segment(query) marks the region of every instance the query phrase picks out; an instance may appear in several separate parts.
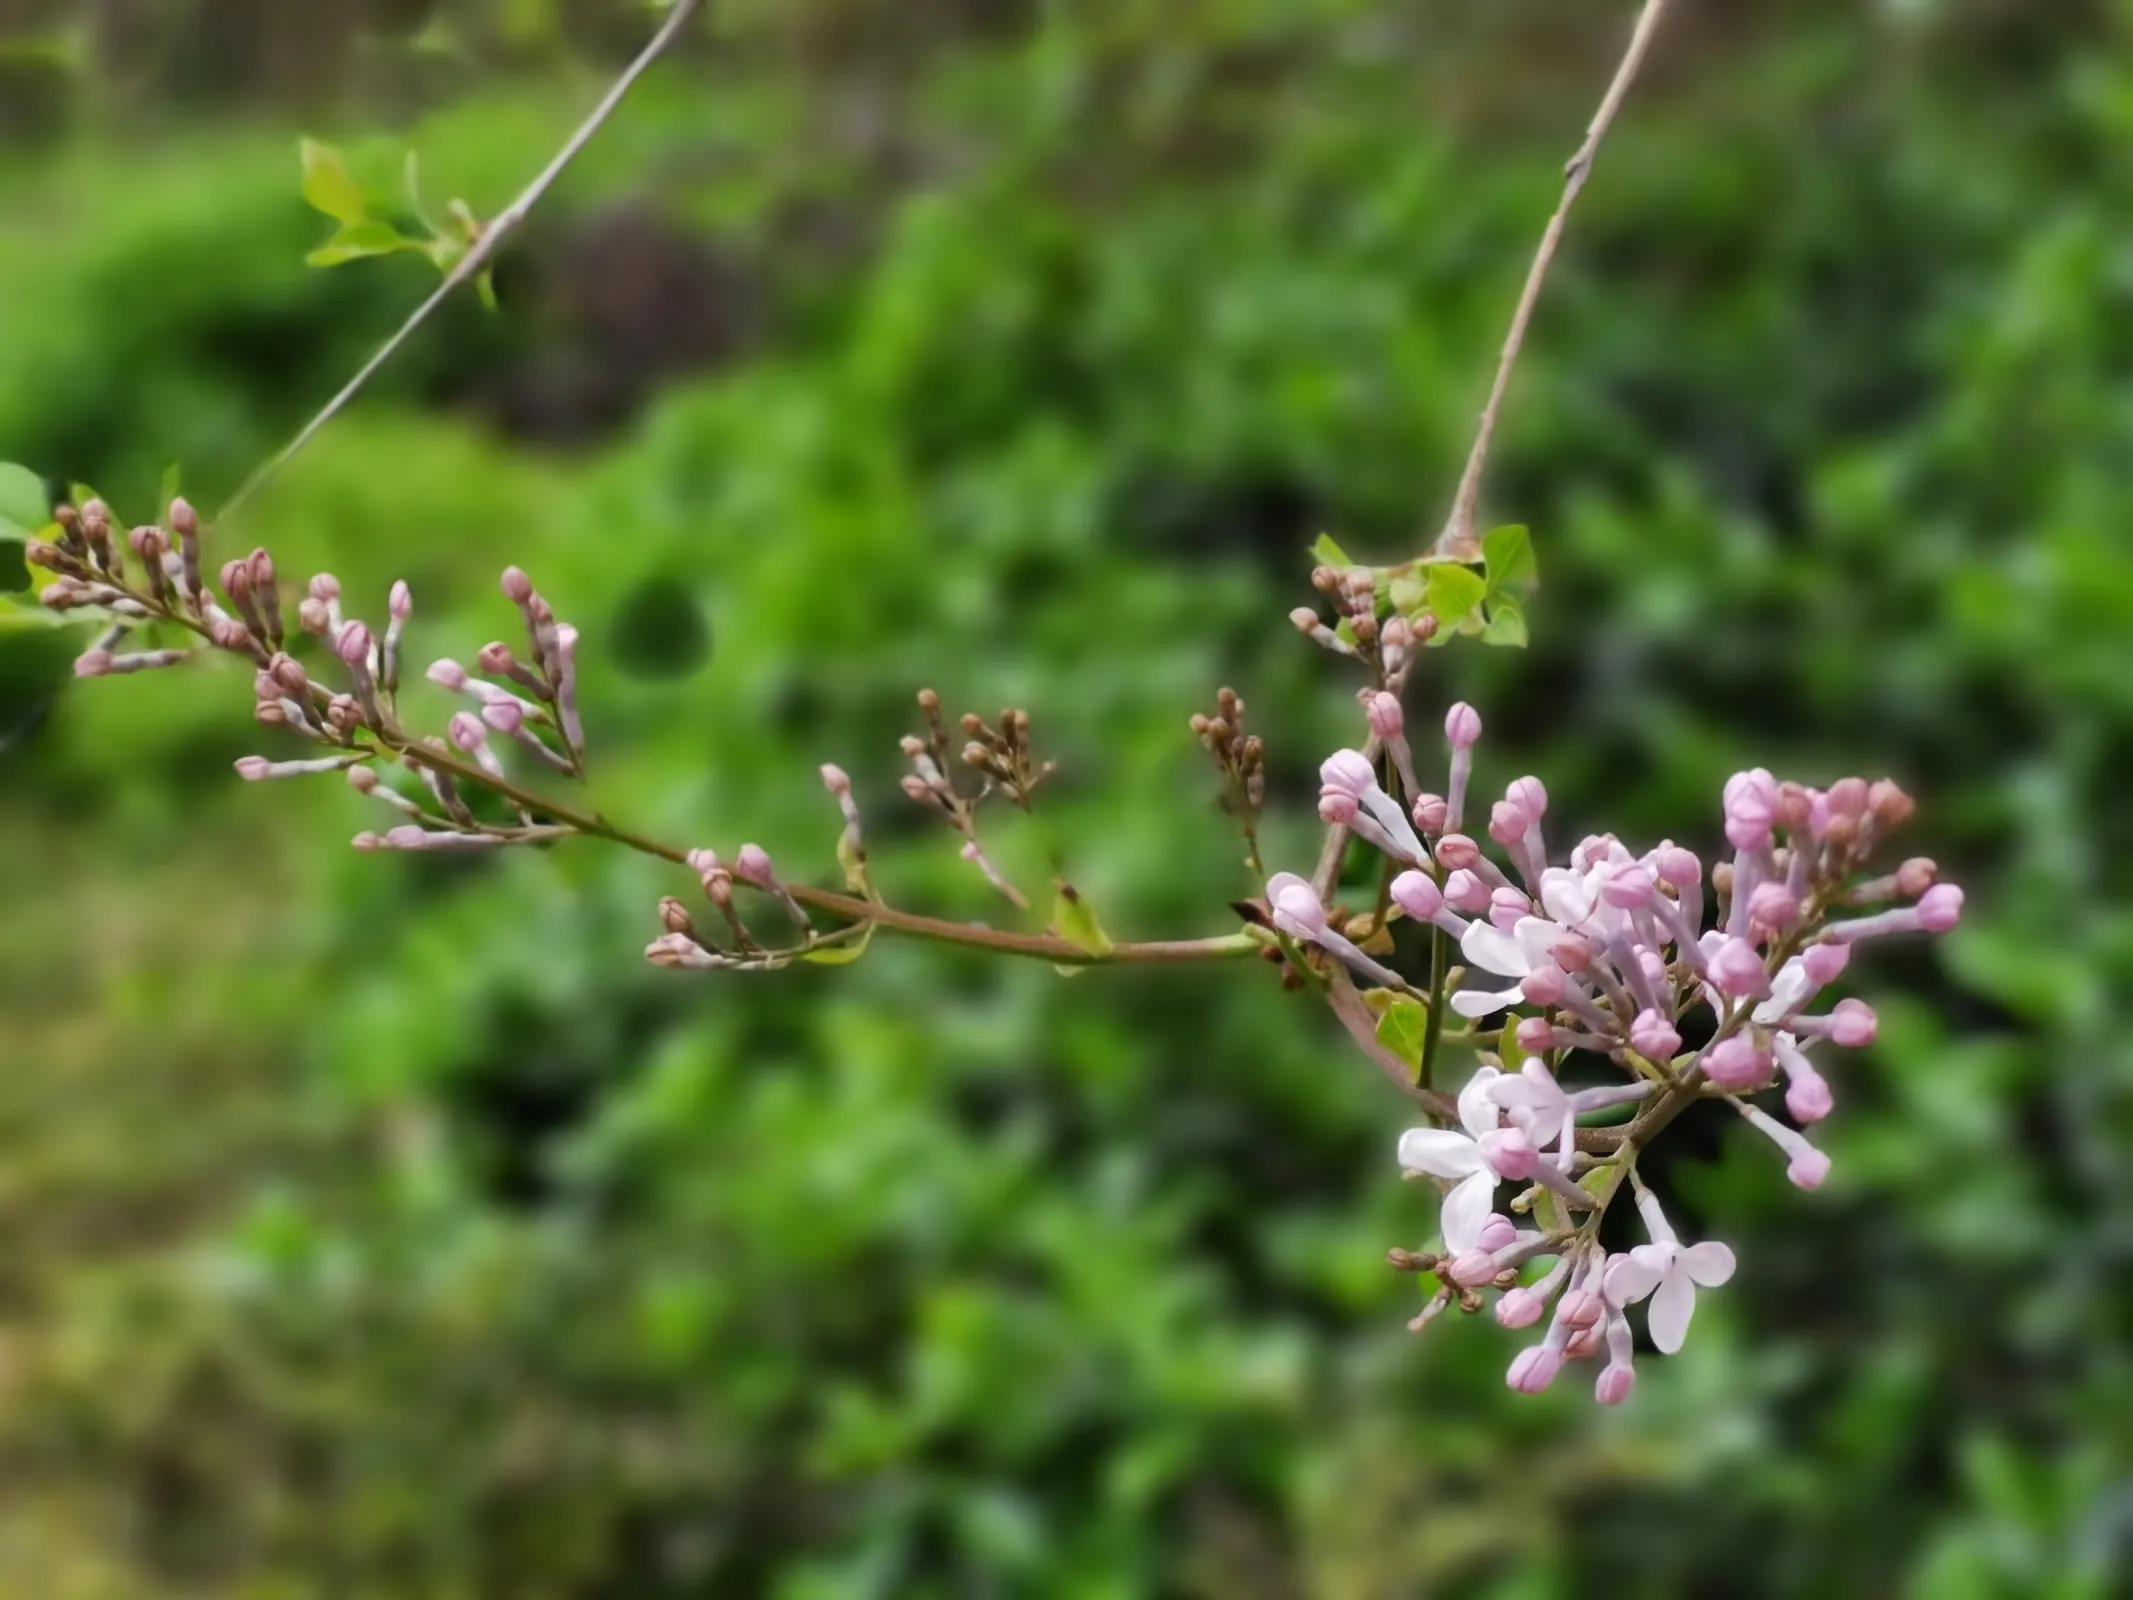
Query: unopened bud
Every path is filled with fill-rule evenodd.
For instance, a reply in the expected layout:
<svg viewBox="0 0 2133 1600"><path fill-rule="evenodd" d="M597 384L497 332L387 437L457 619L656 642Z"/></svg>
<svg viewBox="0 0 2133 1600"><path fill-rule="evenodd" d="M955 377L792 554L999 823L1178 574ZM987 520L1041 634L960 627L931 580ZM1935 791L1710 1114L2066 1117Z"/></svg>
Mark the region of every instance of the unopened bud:
<svg viewBox="0 0 2133 1600"><path fill-rule="evenodd" d="M525 605L533 598L534 588L528 575L516 565L506 567L501 576L500 587L506 598L521 606Z"/></svg>

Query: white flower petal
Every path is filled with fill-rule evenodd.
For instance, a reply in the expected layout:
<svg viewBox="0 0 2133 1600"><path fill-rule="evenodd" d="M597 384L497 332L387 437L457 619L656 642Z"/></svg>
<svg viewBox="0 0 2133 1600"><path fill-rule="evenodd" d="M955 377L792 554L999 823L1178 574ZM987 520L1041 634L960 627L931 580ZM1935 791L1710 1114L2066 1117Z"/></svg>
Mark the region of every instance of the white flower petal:
<svg viewBox="0 0 2133 1600"><path fill-rule="evenodd" d="M1477 1140L1484 1134L1495 1131L1501 1124L1501 1115L1492 1097L1503 1076L1496 1067L1485 1065L1476 1069L1458 1096L1457 1109L1461 1123L1470 1137Z"/></svg>
<svg viewBox="0 0 2133 1600"><path fill-rule="evenodd" d="M1671 1355L1681 1350L1694 1310L1695 1290L1686 1272L1677 1270L1665 1275L1652 1297L1648 1312L1648 1325L1654 1345L1663 1353Z"/></svg>
<svg viewBox="0 0 2133 1600"><path fill-rule="evenodd" d="M1628 1255L1616 1255L1607 1264L1603 1285L1605 1298L1617 1306L1624 1306L1642 1300L1651 1293L1661 1280L1662 1273Z"/></svg>
<svg viewBox="0 0 2133 1600"><path fill-rule="evenodd" d="M1736 1264L1734 1254L1728 1246L1718 1241L1705 1241L1684 1249L1680 1255L1681 1264L1695 1284L1708 1288L1723 1285L1734 1275Z"/></svg>
<svg viewBox="0 0 2133 1600"><path fill-rule="evenodd" d="M1530 971L1530 963L1519 941L1484 920L1475 920L1469 924L1461 939L1461 949L1470 965L1503 976L1522 978Z"/></svg>
<svg viewBox="0 0 2133 1600"><path fill-rule="evenodd" d="M1474 1249L1478 1243L1481 1230L1492 1210L1497 1181L1493 1173L1485 1169L1474 1173L1455 1186L1446 1197L1440 1215L1440 1226L1447 1251L1455 1255Z"/></svg>
<svg viewBox="0 0 2133 1600"><path fill-rule="evenodd" d="M1553 962L1553 948L1567 936L1569 930L1554 920L1527 916L1516 920L1513 933L1528 964L1527 971Z"/></svg>
<svg viewBox="0 0 2133 1600"><path fill-rule="evenodd" d="M1795 956L1784 964L1772 981L1770 996L1754 1009L1751 1020L1765 1024L1777 1022L1795 1012L1806 998L1810 987L1804 963Z"/></svg>
<svg viewBox="0 0 2133 1600"><path fill-rule="evenodd" d="M1399 1164L1407 1170L1447 1179L1464 1178L1483 1169L1484 1165L1479 1148L1469 1136L1452 1130L1419 1127L1404 1131L1398 1143Z"/></svg>
<svg viewBox="0 0 2133 1600"><path fill-rule="evenodd" d="M1591 913L1594 898L1579 874L1564 868L1549 868L1542 875L1541 902L1550 917L1567 926L1575 926Z"/></svg>
<svg viewBox="0 0 2133 1600"><path fill-rule="evenodd" d="M1457 1014L1471 1019L1491 1015L1521 1001L1524 993L1520 987L1514 986L1507 989L1495 991L1469 989L1457 991L1450 996L1449 1003Z"/></svg>

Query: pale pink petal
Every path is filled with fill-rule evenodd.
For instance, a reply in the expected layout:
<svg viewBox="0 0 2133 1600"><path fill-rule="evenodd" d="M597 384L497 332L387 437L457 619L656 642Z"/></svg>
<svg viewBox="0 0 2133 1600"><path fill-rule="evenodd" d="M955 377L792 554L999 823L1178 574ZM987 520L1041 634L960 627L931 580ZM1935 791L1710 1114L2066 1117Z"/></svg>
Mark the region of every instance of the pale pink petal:
<svg viewBox="0 0 2133 1600"><path fill-rule="evenodd" d="M1412 1128L1403 1133L1398 1144L1398 1159L1402 1168L1440 1178L1464 1178L1483 1169L1481 1153L1473 1139L1456 1131L1431 1128Z"/></svg>
<svg viewBox="0 0 2133 1600"><path fill-rule="evenodd" d="M1462 1017L1475 1018L1490 1015L1520 1002L1523 996L1521 987L1514 986L1500 991L1492 991L1468 989L1455 992L1450 998L1451 1008Z"/></svg>
<svg viewBox="0 0 2133 1600"><path fill-rule="evenodd" d="M1648 1325L1654 1345L1663 1353L1674 1354L1682 1348L1694 1309L1695 1290L1685 1271L1673 1271L1665 1275L1652 1297L1648 1311Z"/></svg>
<svg viewBox="0 0 2133 1600"><path fill-rule="evenodd" d="M1477 920L1470 923L1461 939L1461 949L1470 965L1502 976L1522 978L1530 971L1530 963L1523 948L1517 940L1485 921Z"/></svg>
<svg viewBox="0 0 2133 1600"><path fill-rule="evenodd" d="M1583 921L1592 911L1594 897L1579 874L1563 868L1550 868L1545 871L1542 878L1541 899L1543 907L1553 919L1564 925L1573 926Z"/></svg>
<svg viewBox="0 0 2133 1600"><path fill-rule="evenodd" d="M1471 1137L1476 1139L1497 1129L1502 1121L1493 1097L1502 1076L1497 1067L1485 1065L1476 1069L1458 1095L1457 1108L1461 1123Z"/></svg>
<svg viewBox="0 0 2133 1600"><path fill-rule="evenodd" d="M1736 1264L1734 1254L1723 1242L1705 1241L1682 1250L1680 1260L1688 1275L1696 1284L1705 1287L1716 1287L1724 1284L1734 1275Z"/></svg>
<svg viewBox="0 0 2133 1600"><path fill-rule="evenodd" d="M1492 1211L1497 1180L1493 1174L1483 1169L1462 1180L1446 1196L1440 1214L1440 1226L1447 1251L1455 1255L1475 1249L1483 1227Z"/></svg>
<svg viewBox="0 0 2133 1600"><path fill-rule="evenodd" d="M1662 1273L1628 1255L1617 1255L1608 1262L1603 1285L1605 1298L1617 1306L1630 1304L1643 1299L1651 1293L1661 1280Z"/></svg>

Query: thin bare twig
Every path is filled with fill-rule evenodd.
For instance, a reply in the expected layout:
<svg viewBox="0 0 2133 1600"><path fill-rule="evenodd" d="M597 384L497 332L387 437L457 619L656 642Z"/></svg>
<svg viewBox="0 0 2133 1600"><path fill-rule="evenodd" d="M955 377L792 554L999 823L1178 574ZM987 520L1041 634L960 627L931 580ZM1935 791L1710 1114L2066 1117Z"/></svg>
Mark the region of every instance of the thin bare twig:
<svg viewBox="0 0 2133 1600"><path fill-rule="evenodd" d="M476 239L439 285L288 444L256 469L223 507L219 515L226 519L333 421L443 303L487 268L501 247L611 117L640 78L669 47L701 6L701 0L674 0L663 23L547 165L505 209L485 225Z"/></svg>
<svg viewBox="0 0 2133 1600"><path fill-rule="evenodd" d="M1645 0L1626 50L1579 147L1566 166L1563 194L1545 229L1512 316L1493 381L1446 522L1433 547L1433 556L1460 561L1478 560L1482 554L1477 514L1487 459L1510 378L1520 354L1549 269L1560 244L1570 210L1587 181L1601 142L1619 111L1647 53L1668 0Z"/></svg>

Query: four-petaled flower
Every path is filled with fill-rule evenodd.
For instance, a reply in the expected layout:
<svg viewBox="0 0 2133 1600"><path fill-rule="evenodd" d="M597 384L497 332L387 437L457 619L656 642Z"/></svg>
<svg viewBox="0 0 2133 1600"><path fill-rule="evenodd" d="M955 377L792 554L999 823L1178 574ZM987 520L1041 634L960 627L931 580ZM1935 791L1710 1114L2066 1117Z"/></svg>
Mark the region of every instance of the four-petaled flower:
<svg viewBox="0 0 2133 1600"><path fill-rule="evenodd" d="M1398 1144L1398 1159L1404 1170L1454 1182L1444 1199L1440 1215L1440 1227L1447 1252L1455 1256L1475 1249L1491 1210L1498 1179L1479 1141L1499 1128L1502 1117L1489 1089L1502 1076L1495 1067L1479 1067L1458 1097L1457 1107L1462 1130L1415 1127L1404 1132Z"/></svg>

